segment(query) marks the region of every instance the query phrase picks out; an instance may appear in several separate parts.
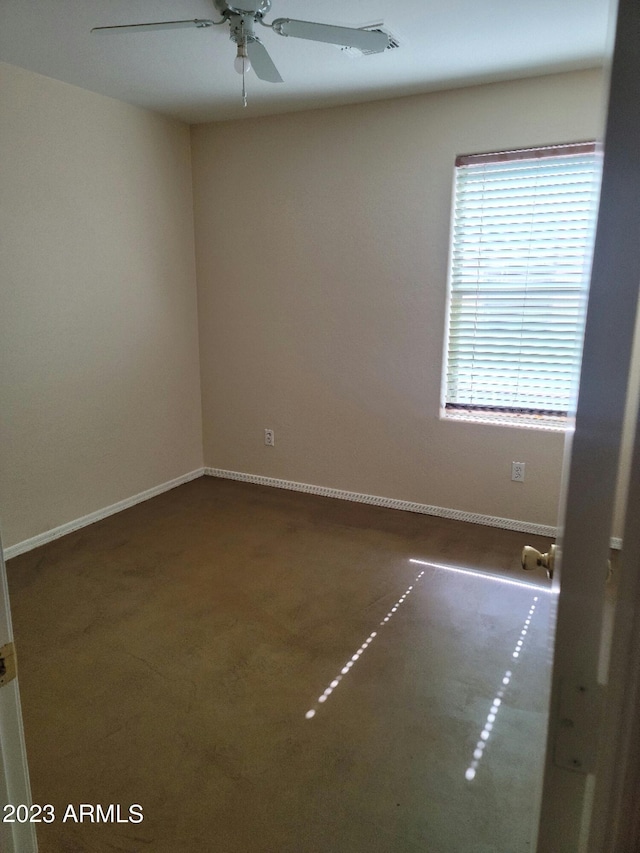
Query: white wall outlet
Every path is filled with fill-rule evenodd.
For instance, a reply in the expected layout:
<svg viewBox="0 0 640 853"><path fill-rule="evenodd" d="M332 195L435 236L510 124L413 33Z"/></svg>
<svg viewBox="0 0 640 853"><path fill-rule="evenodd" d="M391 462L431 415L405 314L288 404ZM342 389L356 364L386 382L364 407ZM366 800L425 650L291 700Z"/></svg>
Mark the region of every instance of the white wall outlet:
<svg viewBox="0 0 640 853"><path fill-rule="evenodd" d="M525 462L512 462L512 473L511 477L512 481L521 482L525 480Z"/></svg>
<svg viewBox="0 0 640 853"><path fill-rule="evenodd" d="M273 447L275 443L274 430L270 429L264 429L264 441L265 445Z"/></svg>

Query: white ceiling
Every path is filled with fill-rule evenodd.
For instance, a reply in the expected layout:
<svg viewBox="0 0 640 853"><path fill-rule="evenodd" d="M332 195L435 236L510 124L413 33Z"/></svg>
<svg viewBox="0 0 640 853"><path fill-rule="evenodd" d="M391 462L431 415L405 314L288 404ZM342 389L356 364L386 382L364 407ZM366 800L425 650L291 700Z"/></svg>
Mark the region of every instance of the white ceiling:
<svg viewBox="0 0 640 853"><path fill-rule="evenodd" d="M400 43L400 48L379 55L352 57L331 45L283 37L260 27L258 33L286 82L278 84L263 82L250 73L247 77L249 107L242 109L241 78L233 71L234 46L228 39L228 27L91 36L91 27L153 21L219 17L211 0L0 0L0 60L193 123L371 100L483 82L598 66L604 61L610 12L609 0L365 0L275 0L266 20L287 17L358 27L383 21Z"/></svg>

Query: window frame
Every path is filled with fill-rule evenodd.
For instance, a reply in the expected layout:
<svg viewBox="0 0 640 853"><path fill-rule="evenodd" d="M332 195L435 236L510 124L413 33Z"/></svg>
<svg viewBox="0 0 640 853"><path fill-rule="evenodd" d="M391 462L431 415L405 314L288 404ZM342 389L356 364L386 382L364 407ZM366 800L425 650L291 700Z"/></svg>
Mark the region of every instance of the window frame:
<svg viewBox="0 0 640 853"><path fill-rule="evenodd" d="M567 410L546 411L524 406L497 406L454 402L447 399L449 388L448 380L451 345L451 325L453 302L454 254L456 247L456 215L459 210L457 199L459 167L467 165L528 160L540 160L565 154L575 156L594 155L595 173L593 178L594 198L591 226L594 235L597 221L602 164L601 149L595 141L568 142L456 156L453 173L449 248L447 268L446 311L443 346L440 411L440 419L451 422L483 424L542 430L554 432L564 432L573 427L578 374L576 370L576 387L571 396ZM582 293L583 312L582 333L577 343L581 356L588 291L588 282L593 255L593 242L590 253L586 252L583 259L584 275L587 284Z"/></svg>

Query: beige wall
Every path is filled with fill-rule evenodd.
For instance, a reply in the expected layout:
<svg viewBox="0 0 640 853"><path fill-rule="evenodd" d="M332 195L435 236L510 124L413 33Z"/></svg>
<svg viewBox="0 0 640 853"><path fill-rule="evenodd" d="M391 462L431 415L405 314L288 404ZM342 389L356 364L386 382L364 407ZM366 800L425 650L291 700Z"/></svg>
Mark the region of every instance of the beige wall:
<svg viewBox="0 0 640 853"><path fill-rule="evenodd" d="M596 70L334 109L193 127L192 137L205 465L545 524L555 524L563 446L561 434L440 421L439 414L452 174L456 154L595 138L600 132L604 117L602 77ZM510 482L512 460L527 462L526 483ZM275 429L276 448L264 447L263 428Z"/></svg>
<svg viewBox="0 0 640 853"><path fill-rule="evenodd" d="M0 64L0 229L3 245L0 302L0 513L4 543L6 547L175 478L201 466L202 456L189 130L186 126L84 90Z"/></svg>
<svg viewBox="0 0 640 853"><path fill-rule="evenodd" d="M455 154L597 136L602 122L602 76L584 72L341 108L196 127L191 134L199 290L201 364L199 368L189 133L185 126L104 97L0 63L0 228L4 244L0 298L0 522L7 547L185 474L203 465L199 375L202 370L205 465L545 524L555 524L562 446L561 435L440 421L439 408L452 171ZM509 467L514 459L527 461L527 482L511 484ZM276 430L276 448L264 448L263 428Z"/></svg>

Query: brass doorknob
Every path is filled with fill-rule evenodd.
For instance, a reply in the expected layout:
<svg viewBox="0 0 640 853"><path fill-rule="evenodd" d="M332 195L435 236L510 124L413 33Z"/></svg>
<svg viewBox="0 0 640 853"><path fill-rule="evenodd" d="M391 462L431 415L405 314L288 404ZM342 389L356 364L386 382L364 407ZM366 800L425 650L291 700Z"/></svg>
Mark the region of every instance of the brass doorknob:
<svg viewBox="0 0 640 853"><path fill-rule="evenodd" d="M522 568L525 570L532 570L541 567L545 568L549 579L553 578L555 558L556 544L551 544L549 552L543 554L536 549L530 546L525 546L523 549L521 559Z"/></svg>
<svg viewBox="0 0 640 853"><path fill-rule="evenodd" d="M549 579L553 579L556 550L556 545L552 544L548 553L544 554L530 546L525 546L522 552L521 563L523 570L532 570L541 567L545 568ZM612 574L612 567L610 559L607 564L607 570L606 579L608 583L611 580Z"/></svg>

